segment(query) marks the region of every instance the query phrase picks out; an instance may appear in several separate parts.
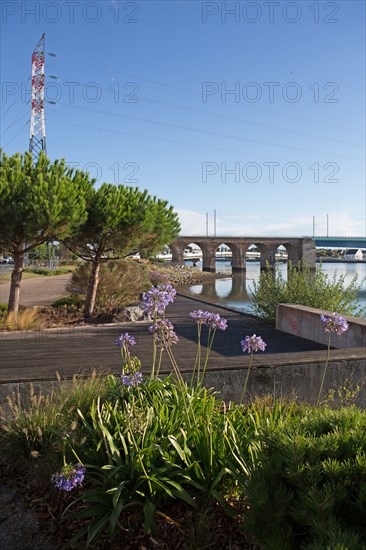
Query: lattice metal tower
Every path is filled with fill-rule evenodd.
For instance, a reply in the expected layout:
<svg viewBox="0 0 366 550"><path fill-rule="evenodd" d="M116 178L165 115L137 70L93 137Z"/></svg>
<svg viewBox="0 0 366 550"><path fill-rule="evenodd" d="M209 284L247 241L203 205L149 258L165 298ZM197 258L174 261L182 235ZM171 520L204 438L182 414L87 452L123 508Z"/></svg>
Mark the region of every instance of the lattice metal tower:
<svg viewBox="0 0 366 550"><path fill-rule="evenodd" d="M44 71L45 49L45 33L43 33L32 55L32 97L31 104L32 108L31 117L29 150L32 154L34 162L37 162L39 156L42 150L46 153L46 138L45 127L44 104L44 85L45 75Z"/></svg>

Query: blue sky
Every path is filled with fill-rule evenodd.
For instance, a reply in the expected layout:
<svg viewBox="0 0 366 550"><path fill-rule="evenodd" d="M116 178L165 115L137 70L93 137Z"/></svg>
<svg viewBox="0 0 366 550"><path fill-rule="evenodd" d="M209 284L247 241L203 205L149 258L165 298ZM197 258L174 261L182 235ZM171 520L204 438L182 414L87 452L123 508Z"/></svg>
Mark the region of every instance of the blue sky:
<svg viewBox="0 0 366 550"><path fill-rule="evenodd" d="M5 1L1 3L2 127L1 144L7 154L28 149L29 138L31 54L42 33L46 32L46 127L48 156L53 159L62 157L98 178L98 185L105 181L135 185L169 201L180 214L183 234L206 234L206 212L209 216L209 232L213 233L213 211L217 211L217 235L312 235L314 215L316 235L326 235L329 213L329 235L365 235L365 3L361 1L234 2L168 1Z"/></svg>

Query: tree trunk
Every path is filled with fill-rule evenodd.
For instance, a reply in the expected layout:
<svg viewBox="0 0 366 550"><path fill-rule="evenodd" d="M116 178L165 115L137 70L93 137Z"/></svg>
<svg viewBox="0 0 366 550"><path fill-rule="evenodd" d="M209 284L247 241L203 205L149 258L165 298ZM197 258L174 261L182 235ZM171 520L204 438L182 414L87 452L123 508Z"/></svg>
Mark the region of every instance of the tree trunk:
<svg viewBox="0 0 366 550"><path fill-rule="evenodd" d="M99 281L100 262L98 259L92 263L92 268L91 275L89 281L88 289L86 299L84 310L84 318L89 318L92 316L94 309L97 290Z"/></svg>
<svg viewBox="0 0 366 550"><path fill-rule="evenodd" d="M13 254L14 262L14 268L11 277L11 283L9 296L8 307L8 313L13 312L17 315L19 307L20 291L20 286L22 277L23 269L23 264L24 256L23 251Z"/></svg>

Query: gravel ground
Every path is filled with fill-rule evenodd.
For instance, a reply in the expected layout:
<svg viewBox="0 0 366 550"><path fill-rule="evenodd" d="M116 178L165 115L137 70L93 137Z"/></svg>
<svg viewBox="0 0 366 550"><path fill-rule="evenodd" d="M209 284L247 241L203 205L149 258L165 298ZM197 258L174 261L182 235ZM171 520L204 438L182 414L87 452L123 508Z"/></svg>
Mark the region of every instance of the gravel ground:
<svg viewBox="0 0 366 550"><path fill-rule="evenodd" d="M51 534L43 533L41 528L42 514L31 508L29 504L19 488L8 485L6 481L0 483L0 546L1 550L57 550L57 546L51 539Z"/></svg>

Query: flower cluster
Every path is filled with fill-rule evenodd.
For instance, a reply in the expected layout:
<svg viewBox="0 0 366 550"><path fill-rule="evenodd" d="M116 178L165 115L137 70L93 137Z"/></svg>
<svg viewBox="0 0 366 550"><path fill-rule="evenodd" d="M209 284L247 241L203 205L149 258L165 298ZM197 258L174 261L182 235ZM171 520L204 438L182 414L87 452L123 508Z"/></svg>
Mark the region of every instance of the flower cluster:
<svg viewBox="0 0 366 550"><path fill-rule="evenodd" d="M135 338L127 333L122 333L115 341L116 346L121 347L125 347L134 346L136 343Z"/></svg>
<svg viewBox="0 0 366 550"><path fill-rule="evenodd" d="M166 274L156 271L152 271L150 272L149 273L149 278L152 284L154 285L163 284L167 284L168 282L168 278Z"/></svg>
<svg viewBox="0 0 366 550"><path fill-rule="evenodd" d="M61 472L56 473L52 476L51 480L57 489L69 492L78 486L81 486L83 482L86 470L85 467L80 464L73 465L67 464L62 468Z"/></svg>
<svg viewBox="0 0 366 550"><path fill-rule="evenodd" d="M251 336L247 336L240 342L242 347L242 351L244 352L253 353L258 351L262 351L264 352L267 345L262 339L259 335L258 337L254 334Z"/></svg>
<svg viewBox="0 0 366 550"><path fill-rule="evenodd" d="M174 325L168 320L159 320L148 328L149 332L154 334L157 347L162 350L166 349L165 350L173 344L176 344L179 340L179 339L174 330Z"/></svg>
<svg viewBox="0 0 366 550"><path fill-rule="evenodd" d="M320 320L325 331L325 332L340 335L347 331L349 327L348 322L337 313L333 313L332 315L326 314L320 316Z"/></svg>
<svg viewBox="0 0 366 550"><path fill-rule="evenodd" d="M168 304L173 302L176 294L176 290L174 288L171 284L160 284L157 286L152 288L143 295L142 300L142 307L145 314L154 317L157 315L163 315Z"/></svg>
<svg viewBox="0 0 366 550"><path fill-rule="evenodd" d="M121 377L123 386L124 385L128 387L135 387L139 385L143 382L143 376L141 372L138 371L132 374L122 374Z"/></svg>
<svg viewBox="0 0 366 550"><path fill-rule="evenodd" d="M204 324L208 326L213 329L226 330L227 326L227 320L216 313L205 311L200 309L191 311L190 316L197 324L202 325Z"/></svg>

